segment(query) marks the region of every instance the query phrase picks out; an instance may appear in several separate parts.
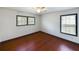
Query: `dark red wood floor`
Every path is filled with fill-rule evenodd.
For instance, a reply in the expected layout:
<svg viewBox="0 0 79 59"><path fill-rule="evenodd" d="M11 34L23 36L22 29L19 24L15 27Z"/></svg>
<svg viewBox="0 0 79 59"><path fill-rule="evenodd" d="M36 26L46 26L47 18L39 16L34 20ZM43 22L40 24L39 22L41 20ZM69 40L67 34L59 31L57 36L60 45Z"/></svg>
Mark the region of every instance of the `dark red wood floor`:
<svg viewBox="0 0 79 59"><path fill-rule="evenodd" d="M3 51L79 51L79 45L71 42L69 41L67 41L63 39L53 36L50 35L42 32L39 32L29 35L21 37L7 41L0 43L0 47L1 45L0 50Z"/></svg>

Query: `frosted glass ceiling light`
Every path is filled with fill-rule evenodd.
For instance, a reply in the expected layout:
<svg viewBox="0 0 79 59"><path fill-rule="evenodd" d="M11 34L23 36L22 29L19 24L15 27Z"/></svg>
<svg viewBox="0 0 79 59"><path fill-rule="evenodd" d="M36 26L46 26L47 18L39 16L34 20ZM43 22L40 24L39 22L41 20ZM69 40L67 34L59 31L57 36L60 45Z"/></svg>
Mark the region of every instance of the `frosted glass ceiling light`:
<svg viewBox="0 0 79 59"><path fill-rule="evenodd" d="M40 13L48 9L45 7L34 7L34 8L38 14L39 13Z"/></svg>

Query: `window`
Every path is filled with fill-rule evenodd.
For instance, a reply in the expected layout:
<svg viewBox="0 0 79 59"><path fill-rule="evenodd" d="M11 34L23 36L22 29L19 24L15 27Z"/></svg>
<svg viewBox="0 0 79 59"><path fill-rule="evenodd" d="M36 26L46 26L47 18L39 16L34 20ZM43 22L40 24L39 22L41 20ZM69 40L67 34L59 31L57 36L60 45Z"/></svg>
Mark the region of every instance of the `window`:
<svg viewBox="0 0 79 59"><path fill-rule="evenodd" d="M77 36L77 14L70 14L66 15L61 15L60 18L60 32L63 33L72 35Z"/></svg>
<svg viewBox="0 0 79 59"><path fill-rule="evenodd" d="M19 26L23 26L27 25L27 17L25 16L17 15L16 18L16 25Z"/></svg>
<svg viewBox="0 0 79 59"><path fill-rule="evenodd" d="M28 17L28 25L34 25L35 23L35 17Z"/></svg>
<svg viewBox="0 0 79 59"><path fill-rule="evenodd" d="M34 25L35 23L35 17L30 16L26 16L16 15L16 26L23 26L30 25Z"/></svg>

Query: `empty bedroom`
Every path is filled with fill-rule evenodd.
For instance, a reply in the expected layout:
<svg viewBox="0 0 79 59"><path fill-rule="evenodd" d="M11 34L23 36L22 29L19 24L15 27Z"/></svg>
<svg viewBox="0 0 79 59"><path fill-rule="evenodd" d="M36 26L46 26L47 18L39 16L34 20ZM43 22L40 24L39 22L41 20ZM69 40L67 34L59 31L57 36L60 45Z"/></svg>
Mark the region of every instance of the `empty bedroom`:
<svg viewBox="0 0 79 59"><path fill-rule="evenodd" d="M79 25L78 27L79 23L79 7L0 7L0 51L79 51Z"/></svg>

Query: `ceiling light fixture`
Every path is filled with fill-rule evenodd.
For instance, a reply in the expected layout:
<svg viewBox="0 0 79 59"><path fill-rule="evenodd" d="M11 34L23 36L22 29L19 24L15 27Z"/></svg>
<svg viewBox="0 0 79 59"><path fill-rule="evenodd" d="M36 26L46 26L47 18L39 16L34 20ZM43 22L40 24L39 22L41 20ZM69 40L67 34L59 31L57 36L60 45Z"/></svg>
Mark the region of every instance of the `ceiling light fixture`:
<svg viewBox="0 0 79 59"><path fill-rule="evenodd" d="M34 8L38 14L39 13L40 13L48 9L45 7L34 7Z"/></svg>

